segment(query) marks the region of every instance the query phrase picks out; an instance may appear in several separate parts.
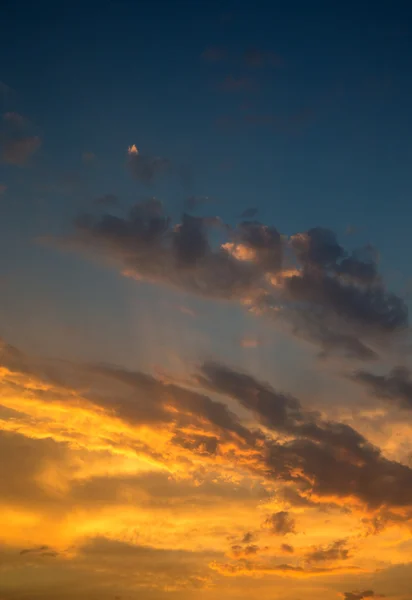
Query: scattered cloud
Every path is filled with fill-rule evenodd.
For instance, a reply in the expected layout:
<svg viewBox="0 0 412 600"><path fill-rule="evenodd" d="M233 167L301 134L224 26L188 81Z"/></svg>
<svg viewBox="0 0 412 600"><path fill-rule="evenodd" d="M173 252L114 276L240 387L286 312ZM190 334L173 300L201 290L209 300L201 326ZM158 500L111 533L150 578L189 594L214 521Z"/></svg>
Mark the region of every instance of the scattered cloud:
<svg viewBox="0 0 412 600"><path fill-rule="evenodd" d="M269 530L271 534L280 536L284 536L290 533L295 533L296 531L295 527L296 527L295 521L291 515L286 511L280 511L269 516L264 522L263 526Z"/></svg>
<svg viewBox="0 0 412 600"><path fill-rule="evenodd" d="M306 560L311 563L316 562L325 562L342 560L346 560L350 557L350 553L347 544L347 540L338 540L327 546L316 547L307 552L305 556Z"/></svg>

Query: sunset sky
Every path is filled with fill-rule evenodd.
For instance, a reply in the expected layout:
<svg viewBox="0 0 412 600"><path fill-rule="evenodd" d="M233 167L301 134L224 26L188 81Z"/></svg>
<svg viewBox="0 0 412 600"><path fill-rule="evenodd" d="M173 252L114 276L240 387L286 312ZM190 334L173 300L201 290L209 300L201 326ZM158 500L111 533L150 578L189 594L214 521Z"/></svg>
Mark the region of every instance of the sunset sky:
<svg viewBox="0 0 412 600"><path fill-rule="evenodd" d="M412 600L412 341L408 312L412 291L412 110L412 6L408 3L209 0L124 0L37 2L3 0L0 17L0 600L377 600Z"/></svg>

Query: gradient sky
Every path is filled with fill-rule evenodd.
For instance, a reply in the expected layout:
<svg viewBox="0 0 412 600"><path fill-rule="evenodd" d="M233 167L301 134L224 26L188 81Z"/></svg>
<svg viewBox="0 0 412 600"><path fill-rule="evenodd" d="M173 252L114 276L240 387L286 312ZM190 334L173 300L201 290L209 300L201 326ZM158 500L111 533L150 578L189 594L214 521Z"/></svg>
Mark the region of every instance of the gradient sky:
<svg viewBox="0 0 412 600"><path fill-rule="evenodd" d="M412 600L412 349L408 311L412 288L411 181L412 9L407 2L256 2L205 0L110 0L99 2L2 2L0 14L0 600L187 600L191 599L334 600Z"/></svg>

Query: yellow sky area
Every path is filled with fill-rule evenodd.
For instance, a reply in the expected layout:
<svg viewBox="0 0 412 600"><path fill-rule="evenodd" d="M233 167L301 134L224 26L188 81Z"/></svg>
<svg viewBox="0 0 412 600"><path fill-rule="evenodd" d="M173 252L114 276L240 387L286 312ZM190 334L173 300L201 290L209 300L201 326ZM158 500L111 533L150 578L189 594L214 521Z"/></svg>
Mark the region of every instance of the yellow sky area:
<svg viewBox="0 0 412 600"><path fill-rule="evenodd" d="M317 600L339 598L336 582L355 575L361 580L383 570L412 561L412 549L407 528L401 523L392 523L377 535L368 535L363 519L374 517L354 499L346 499L349 512L340 498L315 498L294 505L282 491L295 488L268 477L262 465L261 448L251 450L236 432L219 433L214 423L192 411L188 402L167 391L159 404L151 394L151 382L143 378L141 384L146 392L139 396L119 380L102 378L91 371L81 375L72 387L33 372L29 374L5 367L0 370L0 452L9 458L0 465L0 531L7 586L16 593L26 585L42 588L47 580L49 588L37 597L52 598L52 589L75 577L80 587L77 597L86 599L91 581L97 590L104 584L101 597L126 593L150 595L155 590L165 593L179 593L179 600L197 589L212 600L220 599L223 589L228 597L242 598L252 579L262 585L261 599L311 600L310 589L317 589ZM272 514L286 513L293 528L276 531L267 523ZM222 438L218 454L205 451L217 435ZM282 595L282 581L294 582L290 594ZM270 589L263 581L272 580ZM316 582L307 587L308 578Z"/></svg>

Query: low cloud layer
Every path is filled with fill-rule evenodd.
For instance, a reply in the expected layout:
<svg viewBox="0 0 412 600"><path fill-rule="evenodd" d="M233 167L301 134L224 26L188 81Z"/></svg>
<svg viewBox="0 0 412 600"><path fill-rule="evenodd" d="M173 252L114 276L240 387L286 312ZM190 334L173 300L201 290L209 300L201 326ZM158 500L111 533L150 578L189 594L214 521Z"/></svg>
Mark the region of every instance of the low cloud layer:
<svg viewBox="0 0 412 600"><path fill-rule="evenodd" d="M9 459L0 463L1 528L5 547L0 556L11 573L25 565L28 577L33 566L49 578L52 569L59 583L76 574L80 599L87 598L88 586L83 574L98 571L114 597L138 582L138 594L163 593L169 591L212 594L216 578L267 578L275 586L278 577L300 581L311 577L324 582L353 573L374 572L376 546L385 551L385 531L393 526L407 528L412 516L412 469L388 459L353 428L307 409L296 398L250 376L216 362L205 362L185 387L148 374L111 365L82 364L35 359L2 342L0 360L0 452ZM364 523L381 518L385 525L371 536ZM93 579L93 589L100 589L98 581ZM327 515L332 519L333 526L324 521Z"/></svg>

